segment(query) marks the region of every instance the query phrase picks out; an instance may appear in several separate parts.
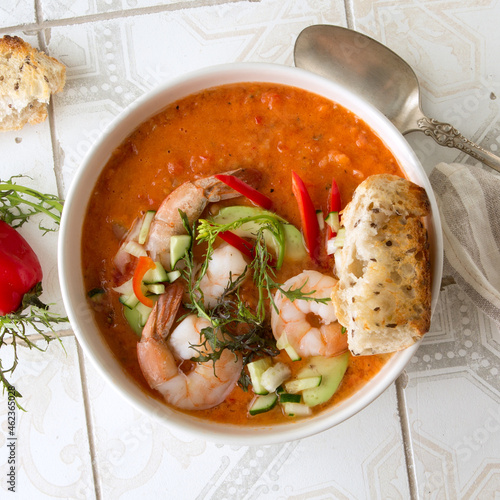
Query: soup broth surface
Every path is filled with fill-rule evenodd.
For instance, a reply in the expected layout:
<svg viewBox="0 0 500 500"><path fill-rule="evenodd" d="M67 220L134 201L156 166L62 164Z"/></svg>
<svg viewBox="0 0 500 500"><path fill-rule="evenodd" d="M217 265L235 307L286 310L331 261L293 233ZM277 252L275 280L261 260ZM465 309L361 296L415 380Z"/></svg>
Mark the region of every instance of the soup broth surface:
<svg viewBox="0 0 500 500"><path fill-rule="evenodd" d="M328 199L333 177L339 186L343 207L349 202L357 185L372 174L387 173L403 176L401 169L390 151L363 121L341 106L325 98L303 90L283 85L260 83L246 83L219 86L193 94L171 104L158 114L145 122L118 147L103 170L90 199L83 227L82 250L82 270L87 290L99 288L105 291L101 301L92 303L97 324L108 345L127 373L148 393L162 401L162 396L147 385L138 364L136 348L139 339L127 323L117 294L111 289L132 276L117 271L113 261L122 239L135 220L149 210L156 210L167 195L185 182L244 167L260 170L262 177L258 190L271 198L275 212L300 229L301 224L298 206L292 192L291 171L295 171L303 180L317 210L328 213ZM223 403L214 408L190 412L198 417L242 425L268 425L272 423L291 421L278 406L269 412L250 417L248 407L254 395L251 388L246 393L238 385ZM336 404L354 393L378 372L389 357L388 356L350 357L347 371L338 390L328 403L313 408L314 414ZM286 262L276 274L276 281L281 283L306 269L332 275L334 260L323 250L317 263L308 258L298 262ZM225 205L252 204L242 197L209 206L203 218ZM297 372L308 360L292 362L286 353L282 352L277 359L291 366L293 374Z"/></svg>

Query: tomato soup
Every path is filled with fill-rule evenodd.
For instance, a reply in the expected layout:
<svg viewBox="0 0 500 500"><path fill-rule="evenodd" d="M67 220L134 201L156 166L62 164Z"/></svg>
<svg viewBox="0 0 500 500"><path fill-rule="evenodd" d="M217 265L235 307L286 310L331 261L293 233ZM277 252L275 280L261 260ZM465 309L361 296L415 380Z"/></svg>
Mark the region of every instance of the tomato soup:
<svg viewBox="0 0 500 500"><path fill-rule="evenodd" d="M115 258L124 236L138 218L150 210L157 210L165 197L186 182L241 168L255 169L262 175L257 189L272 200L275 213L301 230L301 216L297 202L292 192L292 170L304 181L315 208L327 215L332 178L338 183L343 206L349 202L357 185L372 174L387 173L404 176L392 154L368 126L354 114L330 100L297 88L267 83L244 83L220 86L202 91L175 102L144 123L117 148L99 178L88 206L83 228L82 249L82 269L87 290L100 290L99 300L90 299L98 326L108 345L127 373L148 393L162 401L162 395L149 387L140 368L137 355L137 344L140 338L125 319L118 294L112 289L131 277L135 263L133 258L126 271L116 269ZM291 421L278 405L268 412L250 417L248 409L254 395L251 384L246 392L237 385L222 403L210 409L187 411L199 417L228 423L257 425ZM314 414L352 395L379 371L389 357L381 356L349 357L348 368L337 391L329 401L312 408ZM307 269L333 276L334 258L326 254L324 228L320 234L321 252L315 261L307 256L299 261L286 261L274 278L280 284ZM202 218L214 214L225 205L252 204L242 197L207 206ZM309 363L307 358L292 362L283 350L275 359L289 366L293 375Z"/></svg>

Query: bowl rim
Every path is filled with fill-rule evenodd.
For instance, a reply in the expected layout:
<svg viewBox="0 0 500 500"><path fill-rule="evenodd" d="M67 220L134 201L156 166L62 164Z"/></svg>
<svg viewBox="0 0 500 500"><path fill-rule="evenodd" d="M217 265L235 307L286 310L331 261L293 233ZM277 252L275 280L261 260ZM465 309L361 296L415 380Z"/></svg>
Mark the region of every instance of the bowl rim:
<svg viewBox="0 0 500 500"><path fill-rule="evenodd" d="M381 112L348 89L328 79L299 68L271 63L244 62L224 64L202 68L170 79L130 104L110 122L99 139L91 146L75 174L68 192L62 216L58 246L58 268L62 297L71 326L85 354L102 377L132 406L170 428L210 441L223 444L264 445L300 439L324 431L350 418L379 397L400 375L417 350L420 342L395 354L375 377L348 399L312 418L268 427L256 426L235 426L207 421L173 410L144 392L120 366L109 366L109 362L118 364L93 321L90 309L86 303L81 268L81 228L82 218L78 218L85 210L96 181L113 150L142 123L174 101L200 90L229 83L268 82L303 88L321 95L330 94L325 97L346 107L365 121L391 150L402 166L411 166L411 172L405 172L411 180L423 186L429 195L432 215L429 219L429 232L432 248L432 313L436 308L443 268L443 240L438 208L429 180L415 153L399 131ZM79 269L80 280L74 280L75 266Z"/></svg>

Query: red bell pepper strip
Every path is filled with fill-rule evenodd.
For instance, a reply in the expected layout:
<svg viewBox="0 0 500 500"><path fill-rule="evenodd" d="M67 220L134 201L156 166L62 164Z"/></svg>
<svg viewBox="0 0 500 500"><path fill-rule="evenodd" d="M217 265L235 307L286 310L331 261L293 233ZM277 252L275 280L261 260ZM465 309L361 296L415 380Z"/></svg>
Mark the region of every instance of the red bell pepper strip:
<svg viewBox="0 0 500 500"><path fill-rule="evenodd" d="M214 177L227 185L239 193L244 196L257 205L269 211L272 207L272 200L249 185L240 179L234 176L226 174L219 174Z"/></svg>
<svg viewBox="0 0 500 500"><path fill-rule="evenodd" d="M251 259L255 258L254 257L253 247L250 243L231 231L226 231L218 233L219 237L232 246Z"/></svg>
<svg viewBox="0 0 500 500"><path fill-rule="evenodd" d="M304 237L309 255L317 263L319 251L319 225L315 209L305 184L296 172L292 171L292 187L293 193L297 201L301 219Z"/></svg>
<svg viewBox="0 0 500 500"><path fill-rule="evenodd" d="M142 304L149 307L153 307L154 303L152 299L144 295L142 289L142 284L144 276L148 270L155 269L155 264L153 260L149 257L145 256L140 256L136 268L134 272L132 284L133 284L133 290L136 296Z"/></svg>
<svg viewBox="0 0 500 500"><path fill-rule="evenodd" d="M42 279L43 275L41 265L34 251L22 236L6 222L0 220L0 317L14 312L18 309L22 302L23 296L32 290Z"/></svg>
<svg viewBox="0 0 500 500"><path fill-rule="evenodd" d="M341 208L341 201L340 192L337 184L335 178L332 179L332 184L329 201L328 213L335 212L340 212ZM327 238L329 239L337 235L328 225L328 234Z"/></svg>

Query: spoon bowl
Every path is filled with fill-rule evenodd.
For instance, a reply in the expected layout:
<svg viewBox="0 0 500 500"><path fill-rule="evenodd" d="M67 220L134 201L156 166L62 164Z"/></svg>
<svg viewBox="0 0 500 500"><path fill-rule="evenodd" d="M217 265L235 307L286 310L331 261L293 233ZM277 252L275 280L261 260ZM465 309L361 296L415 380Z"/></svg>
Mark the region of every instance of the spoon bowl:
<svg viewBox="0 0 500 500"><path fill-rule="evenodd" d="M457 148L494 169L500 172L500 158L485 150L466 138L451 125L428 117L422 112L418 79L411 67L397 54L381 43L359 32L338 26L328 25L314 25L306 28L300 33L295 43L294 56L296 66L333 80L345 86L361 96L382 112L396 127L403 134L414 131L420 131L431 137L440 145Z"/></svg>

